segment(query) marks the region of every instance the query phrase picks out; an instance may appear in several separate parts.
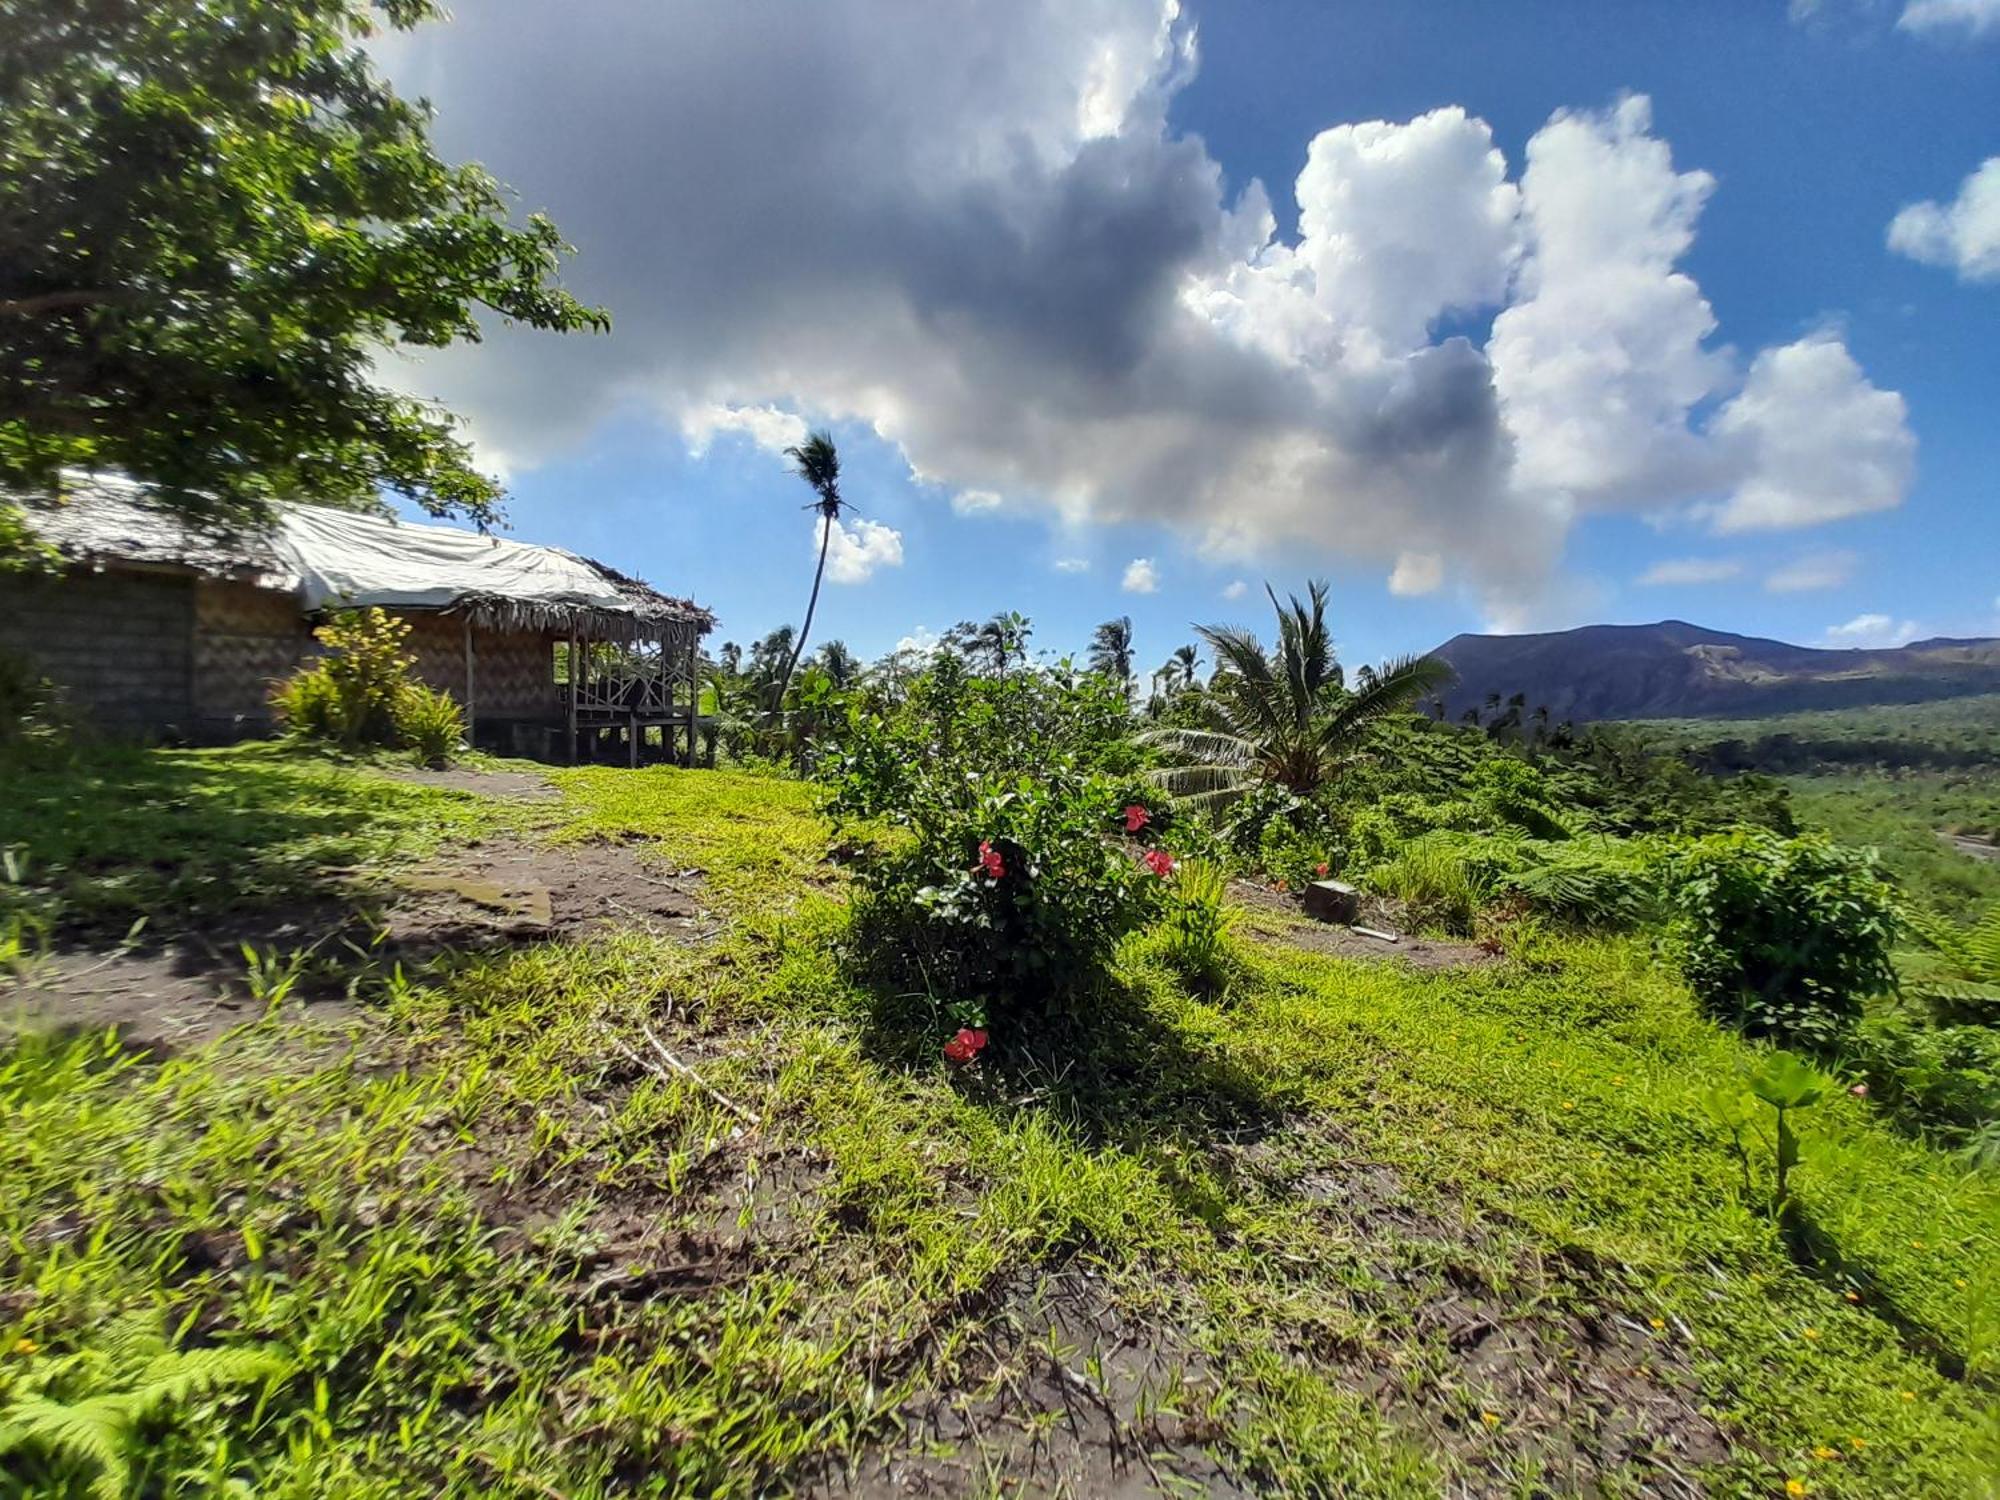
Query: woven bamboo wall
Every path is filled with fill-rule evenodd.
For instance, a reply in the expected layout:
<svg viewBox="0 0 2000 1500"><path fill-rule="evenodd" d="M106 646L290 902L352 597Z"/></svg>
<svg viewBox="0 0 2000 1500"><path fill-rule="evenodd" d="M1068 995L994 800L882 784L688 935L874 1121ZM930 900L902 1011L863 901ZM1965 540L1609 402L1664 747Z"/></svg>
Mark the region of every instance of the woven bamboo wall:
<svg viewBox="0 0 2000 1500"><path fill-rule="evenodd" d="M193 679L196 714L203 737L224 738L267 731L274 723L269 704L270 689L318 650L308 626L290 595L241 583L203 580L196 587Z"/></svg>
<svg viewBox="0 0 2000 1500"><path fill-rule="evenodd" d="M525 630L503 632L474 629L474 706L477 717L560 717L564 707L553 682L553 637ZM414 612L404 615L412 627L407 649L418 659L414 671L422 681L464 702L466 683L463 620L461 616Z"/></svg>

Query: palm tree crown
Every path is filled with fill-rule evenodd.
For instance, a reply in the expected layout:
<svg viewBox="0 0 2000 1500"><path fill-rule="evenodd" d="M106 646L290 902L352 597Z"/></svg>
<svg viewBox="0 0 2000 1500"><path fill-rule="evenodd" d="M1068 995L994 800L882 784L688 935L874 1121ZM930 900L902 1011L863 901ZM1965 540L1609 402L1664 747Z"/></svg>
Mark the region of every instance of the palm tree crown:
<svg viewBox="0 0 2000 1500"><path fill-rule="evenodd" d="M1116 683L1129 689L1133 673L1133 624L1128 615L1104 622L1094 630L1087 660L1091 670L1112 678Z"/></svg>
<svg viewBox="0 0 2000 1500"><path fill-rule="evenodd" d="M1276 650L1267 650L1251 632L1233 627L1196 627L1218 663L1200 728L1157 728L1140 735L1141 742L1159 745L1186 762L1154 773L1164 789L1196 805L1219 809L1261 782L1276 783L1302 796L1329 782L1354 758L1370 724L1407 708L1451 680L1451 668L1433 657L1404 658L1359 677L1355 689L1346 685L1325 620L1328 586L1315 580L1304 603L1294 596L1283 606L1266 586L1278 619Z"/></svg>
<svg viewBox="0 0 2000 1500"><path fill-rule="evenodd" d="M823 579L830 540L844 503L839 492L839 456L829 432L813 430L803 443L784 450L795 463L795 473L808 484L817 498L806 507L817 511L820 518L820 542L818 560L807 611L777 686L777 694L771 705L772 711L781 711L786 693L809 635Z"/></svg>

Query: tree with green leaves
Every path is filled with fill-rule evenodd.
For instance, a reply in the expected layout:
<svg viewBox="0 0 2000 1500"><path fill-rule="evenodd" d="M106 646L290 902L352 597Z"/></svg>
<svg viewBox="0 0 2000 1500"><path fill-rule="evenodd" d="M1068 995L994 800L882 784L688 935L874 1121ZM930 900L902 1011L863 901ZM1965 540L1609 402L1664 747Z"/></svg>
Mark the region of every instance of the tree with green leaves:
<svg viewBox="0 0 2000 1500"><path fill-rule="evenodd" d="M794 462L794 471L816 495L806 508L817 512L820 525L820 544L814 578L803 623L793 643L770 706L773 711L780 711L810 632L823 581L831 536L846 503L839 492L840 465L837 450L829 432L816 429L800 444L784 450Z"/></svg>
<svg viewBox="0 0 2000 1500"><path fill-rule="evenodd" d="M1294 596L1283 606L1266 586L1279 624L1276 650L1268 650L1248 630L1221 626L1196 627L1219 666L1201 705L1202 721L1197 727L1162 727L1146 731L1139 740L1159 746L1185 763L1154 773L1165 789L1193 804L1217 809L1262 783L1277 784L1298 795L1308 795L1334 779L1358 754L1368 728L1384 717L1406 711L1450 680L1451 668L1432 656L1408 658L1386 664L1353 689L1346 687L1325 620L1328 586L1315 580L1304 603Z"/></svg>
<svg viewBox="0 0 2000 1500"><path fill-rule="evenodd" d="M1094 631L1087 656L1089 669L1107 677L1130 692L1134 669L1133 625L1129 615L1101 623Z"/></svg>
<svg viewBox="0 0 2000 1500"><path fill-rule="evenodd" d="M567 247L546 217L513 220L504 191L479 167L448 165L432 150L426 107L395 95L363 46L382 24L405 29L441 14L432 0L0 0L0 488L34 498L60 495L65 470L118 471L142 483L155 503L190 517L235 524L260 521L275 497L369 507L388 488L438 515L491 520L499 488L476 469L449 413L379 383L376 358L397 346L439 347L480 337L482 314L555 331L608 328L608 317L562 290L555 279Z"/></svg>

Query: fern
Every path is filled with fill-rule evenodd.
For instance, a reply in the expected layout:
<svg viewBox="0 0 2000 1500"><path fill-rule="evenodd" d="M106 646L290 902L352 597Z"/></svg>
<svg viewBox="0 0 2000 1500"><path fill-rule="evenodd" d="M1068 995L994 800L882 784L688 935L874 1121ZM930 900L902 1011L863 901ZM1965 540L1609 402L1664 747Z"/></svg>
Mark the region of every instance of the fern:
<svg viewBox="0 0 2000 1500"><path fill-rule="evenodd" d="M67 1403L39 1392L17 1396L0 1414L0 1454L34 1449L50 1462L91 1472L90 1494L105 1500L118 1500L129 1492L144 1429L199 1395L281 1377L291 1365L278 1350L265 1346L170 1350L158 1327L142 1316L118 1320L103 1332L98 1348L79 1359L51 1362L60 1367L80 1364L97 1372L99 1386L112 1386Z"/></svg>

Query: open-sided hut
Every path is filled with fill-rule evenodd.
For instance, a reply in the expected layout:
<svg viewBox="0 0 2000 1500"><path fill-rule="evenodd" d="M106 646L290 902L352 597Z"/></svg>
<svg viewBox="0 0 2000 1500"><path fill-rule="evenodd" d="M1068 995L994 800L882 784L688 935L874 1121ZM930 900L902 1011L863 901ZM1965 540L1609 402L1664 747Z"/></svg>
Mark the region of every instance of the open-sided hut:
<svg viewBox="0 0 2000 1500"><path fill-rule="evenodd" d="M0 576L0 648L21 654L58 684L77 713L112 735L214 742L270 732L270 688L319 651L312 627L331 610L375 605L410 622L416 676L460 700L475 745L546 758L694 759L698 727L699 643L715 622L711 612L574 553L490 535L303 504L283 504L264 533L215 535L144 506L128 485L80 482L64 505L30 508L31 527L62 554L63 568L53 577Z"/></svg>

